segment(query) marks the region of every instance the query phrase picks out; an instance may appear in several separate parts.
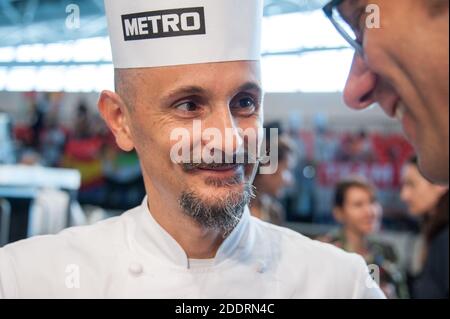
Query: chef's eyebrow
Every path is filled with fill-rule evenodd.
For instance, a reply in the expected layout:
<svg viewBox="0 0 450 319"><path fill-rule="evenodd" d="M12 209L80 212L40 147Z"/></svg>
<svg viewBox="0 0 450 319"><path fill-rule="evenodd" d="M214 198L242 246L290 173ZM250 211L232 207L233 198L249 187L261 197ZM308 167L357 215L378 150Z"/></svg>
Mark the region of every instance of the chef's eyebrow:
<svg viewBox="0 0 450 319"><path fill-rule="evenodd" d="M206 94L206 89L205 91L202 87L196 86L183 86L170 91L162 97L162 100L167 101L169 101L181 96L185 96L202 95Z"/></svg>
<svg viewBox="0 0 450 319"><path fill-rule="evenodd" d="M174 100L179 97L188 96L205 96L209 94L205 89L199 86L183 86L170 91L162 97L162 101L170 101ZM258 95L262 95L263 91L259 84L255 82L250 81L240 86L235 90L238 94L240 92L251 91L255 91Z"/></svg>
<svg viewBox="0 0 450 319"><path fill-rule="evenodd" d="M239 87L236 91L238 92L253 91L257 91L255 92L259 95L262 95L263 91L261 87L258 83L254 82L247 82Z"/></svg>

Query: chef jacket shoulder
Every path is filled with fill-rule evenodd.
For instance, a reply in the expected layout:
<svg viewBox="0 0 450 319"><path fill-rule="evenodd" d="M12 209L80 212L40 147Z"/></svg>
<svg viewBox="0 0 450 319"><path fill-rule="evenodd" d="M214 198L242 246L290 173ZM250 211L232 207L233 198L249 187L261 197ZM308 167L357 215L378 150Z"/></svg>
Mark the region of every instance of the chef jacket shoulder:
<svg viewBox="0 0 450 319"><path fill-rule="evenodd" d="M144 204L119 216L93 225L68 229L58 235L37 237L15 243L0 249L0 297L11 298L95 298L107 296L126 287L133 293L142 289L142 284L132 282L146 271L158 273L158 278L149 273L144 277L150 280L146 287L160 287L155 295L161 295L161 288L168 285L154 285L159 277L180 279L173 285L180 285L189 281L191 275L186 275L187 257L179 246L152 218ZM290 230L269 224L253 218L247 210L240 223L219 250L212 271L216 276L210 278L212 292L218 287L248 291L251 296L294 298L377 298L383 296L378 288L368 287L368 271L362 258L345 252L333 246L317 242ZM242 287L229 287L228 282L243 280ZM252 288L243 278L251 280L256 286ZM240 295L230 291L230 296ZM242 278L233 278L238 273ZM189 289L197 288L189 285Z"/></svg>
<svg viewBox="0 0 450 319"><path fill-rule="evenodd" d="M280 279L295 285L296 289L292 296L294 298L334 298L376 299L385 297L370 275L369 270L363 258L357 254L349 253L332 245L313 240L297 232L252 218L256 235L260 239L255 241L259 251L266 247L271 255L269 259L278 269Z"/></svg>
<svg viewBox="0 0 450 319"><path fill-rule="evenodd" d="M65 291L70 284L70 274L83 273L84 281L101 282L110 275L112 270L119 260L125 257L129 249L126 235L129 224L133 222L133 216L138 213L137 209L126 212L121 216L108 219L89 226L74 227L67 229L56 235L39 236L17 242L0 249L0 297L9 298L22 298L40 296L52 296L53 291ZM100 291L95 291L95 283L84 297L92 297L100 295Z"/></svg>

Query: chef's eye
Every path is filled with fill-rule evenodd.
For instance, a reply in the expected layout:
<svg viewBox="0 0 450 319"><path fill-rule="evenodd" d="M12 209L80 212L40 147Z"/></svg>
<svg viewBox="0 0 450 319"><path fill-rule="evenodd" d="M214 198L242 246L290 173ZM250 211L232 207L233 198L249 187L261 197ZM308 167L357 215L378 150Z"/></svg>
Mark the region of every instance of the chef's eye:
<svg viewBox="0 0 450 319"><path fill-rule="evenodd" d="M258 104L254 98L250 97L244 97L237 99L235 103L231 106L231 110L240 114L246 115L250 115L254 113L256 110L258 106Z"/></svg>
<svg viewBox="0 0 450 319"><path fill-rule="evenodd" d="M188 113L193 112L195 112L199 110L199 108L197 104L193 102L183 102L185 103L178 104L176 107L177 110Z"/></svg>
<svg viewBox="0 0 450 319"><path fill-rule="evenodd" d="M254 103L253 99L249 98L244 98L240 100L239 101L239 106L242 108L246 108L255 107L255 101Z"/></svg>

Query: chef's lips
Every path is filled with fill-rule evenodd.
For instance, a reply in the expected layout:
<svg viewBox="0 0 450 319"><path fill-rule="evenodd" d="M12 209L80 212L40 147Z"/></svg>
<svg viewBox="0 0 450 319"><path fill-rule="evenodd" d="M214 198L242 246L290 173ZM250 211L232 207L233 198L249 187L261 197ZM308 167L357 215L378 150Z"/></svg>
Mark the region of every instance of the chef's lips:
<svg viewBox="0 0 450 319"><path fill-rule="evenodd" d="M199 169L210 170L222 170L231 169L232 167L243 166L247 166L248 164L252 164L256 163L255 156L251 155L247 152L239 154L234 154L230 156L226 156L223 152L220 156L219 154L220 159L219 161L215 161L211 163L203 162L195 162L192 160L188 163L183 163L181 164L184 170L188 172Z"/></svg>
<svg viewBox="0 0 450 319"><path fill-rule="evenodd" d="M207 170L226 170L234 168L238 168L240 166L244 167L244 169L250 169L246 172L249 174L249 183L252 184L257 174L260 163L266 163L271 159L267 156L256 156L248 152L238 154L234 154L233 156L227 157L222 153L222 161L218 163L203 163L205 162L195 163L192 162L188 163L182 163L180 164L185 172L190 172L194 171L198 169Z"/></svg>

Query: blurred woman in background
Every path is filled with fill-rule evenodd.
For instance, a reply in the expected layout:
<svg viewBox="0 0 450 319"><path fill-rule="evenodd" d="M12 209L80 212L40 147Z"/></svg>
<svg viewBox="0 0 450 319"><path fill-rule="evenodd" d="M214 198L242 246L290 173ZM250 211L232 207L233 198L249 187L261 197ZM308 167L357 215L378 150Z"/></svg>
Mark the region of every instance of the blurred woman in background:
<svg viewBox="0 0 450 319"><path fill-rule="evenodd" d="M402 273L397 265L397 256L392 246L377 241L370 237L379 231L381 225L382 213L382 209L376 198L375 189L368 183L362 180L356 178L340 182L336 187L334 199L333 212L334 218L343 226L336 232L328 235L320 240L330 243L347 251L359 254L365 259L368 265L374 265L378 266L379 272L380 287L388 298L408 298L409 296L406 284Z"/></svg>
<svg viewBox="0 0 450 319"><path fill-rule="evenodd" d="M258 174L255 179L254 184L256 191L256 197L252 201L250 205L251 214L256 217L272 224L281 225L285 222L286 216L284 208L280 202L280 198L284 195L285 190L294 184L294 177L292 172L295 165L296 155L295 146L288 136L281 135L278 142L278 170L272 175ZM266 145L267 154L270 154L269 138Z"/></svg>
<svg viewBox="0 0 450 319"><path fill-rule="evenodd" d="M421 225L421 232L418 248L412 258L411 264L414 266L410 270L413 278L412 283L412 294L414 298L448 298L449 294L449 210L448 202L449 198L448 187L433 185L424 178L419 171L417 158L413 157L404 167L402 177L402 185L401 198L407 204L410 214L420 219Z"/></svg>

